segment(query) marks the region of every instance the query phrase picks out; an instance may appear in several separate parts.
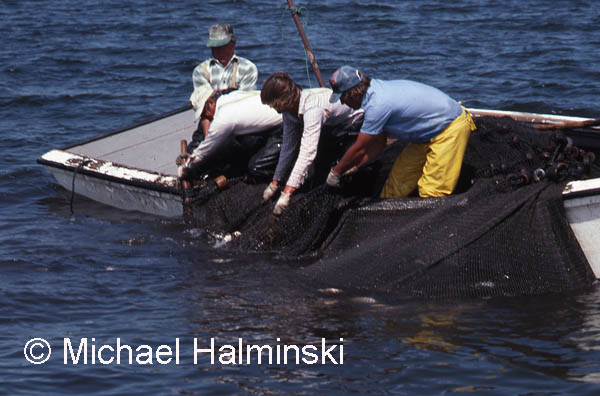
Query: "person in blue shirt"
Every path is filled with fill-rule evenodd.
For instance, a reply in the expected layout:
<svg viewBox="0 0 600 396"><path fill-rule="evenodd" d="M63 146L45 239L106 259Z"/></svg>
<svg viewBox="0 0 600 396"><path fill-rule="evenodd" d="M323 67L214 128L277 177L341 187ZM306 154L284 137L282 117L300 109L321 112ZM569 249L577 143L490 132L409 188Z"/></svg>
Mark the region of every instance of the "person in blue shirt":
<svg viewBox="0 0 600 396"><path fill-rule="evenodd" d="M387 180L380 194L381 198L395 198L408 196L418 189L419 197L438 197L451 194L457 184L465 151L471 131L476 128L469 114L460 104L438 89L418 82L406 80L383 80L373 79L349 66L343 66L334 72L329 81L334 91L330 100L338 100L354 109L362 108L364 112L364 122L355 143L348 149L338 164L331 169L326 184L336 187L340 185L341 175L348 173L376 159L385 147L388 139L400 139L409 143L395 161Z"/></svg>

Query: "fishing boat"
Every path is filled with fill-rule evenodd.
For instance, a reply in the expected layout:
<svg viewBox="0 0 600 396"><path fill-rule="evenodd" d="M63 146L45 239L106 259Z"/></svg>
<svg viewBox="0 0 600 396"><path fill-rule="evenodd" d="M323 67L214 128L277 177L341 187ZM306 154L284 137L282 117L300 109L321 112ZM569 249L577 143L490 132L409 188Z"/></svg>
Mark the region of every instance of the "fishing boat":
<svg viewBox="0 0 600 396"><path fill-rule="evenodd" d="M136 211L173 218L182 216L184 207L182 190L178 177L178 170L174 159L180 154L180 140L190 139L197 127L191 107L185 106L146 121L105 134L59 149L54 149L42 155L37 161L51 172L60 185L71 192L119 209ZM569 223L598 279L600 276L600 178L568 182L563 193L563 200ZM550 125L566 123L588 123L593 120L577 117L470 108L470 112L474 118L485 116L510 117L518 121L541 125ZM596 149L600 148L600 127L586 127L571 130L568 134L578 146Z"/></svg>
<svg viewBox="0 0 600 396"><path fill-rule="evenodd" d="M51 150L40 157L37 161L51 171L58 183L68 190L102 203L121 209L138 211L165 217L180 217L184 211L181 190L177 176L177 167L174 160L179 154L180 141L191 137L198 125L194 121L194 111L189 105L148 120L59 149Z"/></svg>

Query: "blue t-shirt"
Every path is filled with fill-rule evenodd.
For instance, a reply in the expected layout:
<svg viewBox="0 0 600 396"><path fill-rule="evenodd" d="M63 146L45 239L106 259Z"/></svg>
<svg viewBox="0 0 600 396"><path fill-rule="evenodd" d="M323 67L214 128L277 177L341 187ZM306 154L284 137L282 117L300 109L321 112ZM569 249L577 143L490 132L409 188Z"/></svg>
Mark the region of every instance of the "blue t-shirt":
<svg viewBox="0 0 600 396"><path fill-rule="evenodd" d="M397 80L387 81L372 79L369 88L363 98L364 120L361 132L367 134L376 135L385 130L389 137L417 143L426 143L443 131L448 125L462 113L461 105L438 89L421 83L407 80Z"/></svg>

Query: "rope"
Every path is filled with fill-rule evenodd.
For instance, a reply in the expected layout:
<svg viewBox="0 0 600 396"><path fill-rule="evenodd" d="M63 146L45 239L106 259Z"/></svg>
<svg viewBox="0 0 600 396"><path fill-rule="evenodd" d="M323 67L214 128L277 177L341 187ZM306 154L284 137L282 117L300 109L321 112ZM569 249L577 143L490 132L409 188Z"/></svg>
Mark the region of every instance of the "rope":
<svg viewBox="0 0 600 396"><path fill-rule="evenodd" d="M300 16L302 15L302 11L307 9L304 7L295 7L294 9L290 10L290 12L292 15L296 14Z"/></svg>
<svg viewBox="0 0 600 396"><path fill-rule="evenodd" d="M74 198L75 192L75 179L78 172L85 166L92 162L91 160L82 160L78 166L75 170L73 174L72 183L72 188L70 202L70 210L72 216L74 214L73 207Z"/></svg>

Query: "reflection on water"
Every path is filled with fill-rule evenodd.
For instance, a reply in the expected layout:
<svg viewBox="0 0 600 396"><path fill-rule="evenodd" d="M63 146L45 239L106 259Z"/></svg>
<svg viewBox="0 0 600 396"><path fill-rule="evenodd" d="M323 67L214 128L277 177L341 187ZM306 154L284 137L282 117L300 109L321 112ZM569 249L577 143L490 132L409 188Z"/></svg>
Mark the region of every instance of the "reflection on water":
<svg viewBox="0 0 600 396"><path fill-rule="evenodd" d="M449 328L453 328L457 325L456 320L456 316L451 313L439 315L435 315L428 313L419 315L420 325L420 330L413 335L405 338L403 342L415 348L420 348L431 351L439 351L447 353L454 353L458 347L445 339L442 334Z"/></svg>
<svg viewBox="0 0 600 396"><path fill-rule="evenodd" d="M328 373L349 382L359 382L368 388L369 378L385 375L387 385L400 388L409 381L413 383L416 374L425 371L437 378L447 378L430 389L468 391L512 389L506 385L507 377L519 381L536 374L555 379L548 381L547 390L551 390L553 381L570 380L597 382L598 364L592 363L598 348L598 322L590 322L580 315L587 310L587 303L578 297L553 297L472 301L408 301L396 304L380 303L371 298L345 297L341 291L315 290L296 284L290 276L291 269L258 261L251 265L238 263L228 270L216 270L206 278L215 283L212 287L203 286L197 290L191 320L195 325L195 334L217 334L221 342L233 342L242 333L245 340L274 346L278 338L283 342L293 344L315 343L322 337L333 341L344 338L345 353L343 373L333 367L285 367L286 378L298 380ZM252 368L242 367L240 375L252 375ZM335 386L321 377L321 386Z"/></svg>
<svg viewBox="0 0 600 396"><path fill-rule="evenodd" d="M583 316L582 325L580 329L570 336L570 340L574 343L584 356L589 356L589 360L582 360L581 364L568 370L568 378L574 380L593 383L600 384L600 361L594 358L600 350L600 307L598 303L599 292L591 294L582 296L577 299L581 304Z"/></svg>

